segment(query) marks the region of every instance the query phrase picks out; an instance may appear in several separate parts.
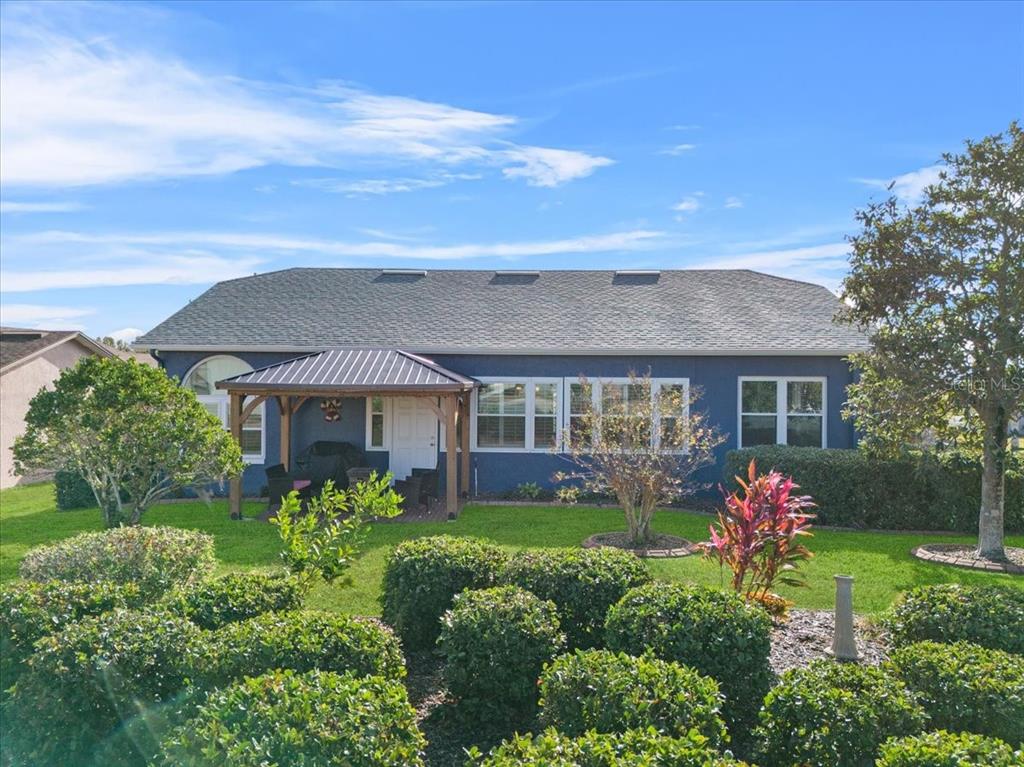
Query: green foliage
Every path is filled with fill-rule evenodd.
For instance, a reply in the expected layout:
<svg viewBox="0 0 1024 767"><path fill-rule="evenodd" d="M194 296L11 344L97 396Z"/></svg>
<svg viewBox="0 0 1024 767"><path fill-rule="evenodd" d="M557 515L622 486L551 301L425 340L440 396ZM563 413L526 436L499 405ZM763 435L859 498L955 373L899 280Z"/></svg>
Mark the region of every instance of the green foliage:
<svg viewBox="0 0 1024 767"><path fill-rule="evenodd" d="M609 734L587 733L575 739L550 728L534 738L528 735L516 736L494 749L485 758L477 752L470 753L478 767L600 767L742 767L743 763L718 753L695 731L677 739L660 734L653 727L645 730L630 730L623 733Z"/></svg>
<svg viewBox="0 0 1024 767"><path fill-rule="evenodd" d="M956 731L968 731L1001 739L1017 747L1024 742L1024 656L986 648L966 642L948 644L925 641L896 650L891 657L891 669L918 698L928 715L931 726Z"/></svg>
<svg viewBox="0 0 1024 767"><path fill-rule="evenodd" d="M400 680L405 674L404 660L396 639L390 631L370 619L362 619L338 613L314 612L292 612L288 613L267 613L248 620L228 624L208 636L201 675L205 684L216 687L228 681L278 668L285 668L303 672L315 669L366 676L371 675Z"/></svg>
<svg viewBox="0 0 1024 767"><path fill-rule="evenodd" d="M18 582L5 586L0 592L0 689L8 689L25 669L25 661L33 653L35 644L39 639L57 632L69 624L82 618L99 615L114 609L135 606L140 602L139 588L133 583L69 583L58 580L44 583Z"/></svg>
<svg viewBox="0 0 1024 767"><path fill-rule="evenodd" d="M265 767L269 765L308 765L312 767L421 767L425 741L416 724L415 713L408 701L405 689L400 683L379 677L354 677L319 671L300 674L290 670L274 670L264 675L246 679L226 689L214 691L199 708L196 716L175 730L163 743L164 763L169 767L218 767L227 763L235 767Z"/></svg>
<svg viewBox="0 0 1024 767"><path fill-rule="evenodd" d="M499 576L502 582L524 588L542 599L551 600L557 607L561 626L566 633L569 646L585 648L602 645L603 623L608 609L624 596L629 589L649 582L651 577L644 563L630 552L609 548L582 549L576 548L528 549L511 558Z"/></svg>
<svg viewBox="0 0 1024 767"><path fill-rule="evenodd" d="M719 748L729 740L720 713L721 699L716 681L676 662L658 660L649 656L637 657L600 650L588 650L560 656L545 668L541 677L540 722L570 736L579 736L590 730L601 732L619 732L651 726L662 733L682 737L693 729L706 738L710 747Z"/></svg>
<svg viewBox="0 0 1024 767"><path fill-rule="evenodd" d="M61 372L52 389L43 389L32 398L26 418L26 431L15 440L13 451L19 473L34 469L55 469L76 472L86 480L98 498L106 527L138 524L145 510L157 500L183 488L202 488L242 472L241 450L216 417L207 411L191 391L179 386L161 370L119 359L89 356Z"/></svg>
<svg viewBox="0 0 1024 767"><path fill-rule="evenodd" d="M58 633L39 640L37 650L4 705L5 748L9 748L17 764L90 764L90 758L105 740L115 736L122 723L140 715L148 722L139 739L126 741L117 763L143 764L156 747L146 734L159 729L160 721L173 716L201 643L201 630L183 618L159 613L116 610L71 624ZM97 767L115 762L101 759Z"/></svg>
<svg viewBox="0 0 1024 767"><path fill-rule="evenodd" d="M498 571L506 560L506 554L497 546L478 539L445 535L417 539L399 543L387 558L382 581L381 603L384 621L394 628L407 649L423 649L433 647L440 632L440 618L451 606L455 595L464 590L484 588L494 585Z"/></svg>
<svg viewBox="0 0 1024 767"><path fill-rule="evenodd" d="M883 625L889 631L893 645L900 646L927 640L942 642L967 641L981 646L1024 655L1024 591L1008 586L963 586L956 583L913 588L897 600L883 619Z"/></svg>
<svg viewBox="0 0 1024 767"><path fill-rule="evenodd" d="M280 574L266 574L258 572L245 573L234 573L200 583L174 589L164 598L164 604L169 611L183 616L204 629L216 629L226 624L251 618L266 613L300 609L304 592L302 586L296 578Z"/></svg>
<svg viewBox="0 0 1024 767"><path fill-rule="evenodd" d="M523 500L534 501L539 500L544 493L544 489L540 485L535 482L528 482L517 485L515 492L516 497Z"/></svg>
<svg viewBox="0 0 1024 767"><path fill-rule="evenodd" d="M135 583L146 598L154 597L177 585L185 585L196 582L208 576L215 566L213 537L201 532L170 527L124 527L104 531L83 533L56 543L31 549L20 563L20 574L23 579L42 582L52 580L94 583Z"/></svg>
<svg viewBox="0 0 1024 767"><path fill-rule="evenodd" d="M833 767L866 767L874 762L879 746L890 737L915 734L923 728L926 719L923 712L903 683L878 668L819 659L807 667L787 671L766 697L755 736L758 741L758 763L770 767L795 764L826 765Z"/></svg>
<svg viewBox="0 0 1024 767"><path fill-rule="evenodd" d="M74 471L58 470L54 477L54 485L56 505L59 510L63 511L84 508L90 508L96 505L97 501L91 487L80 474Z"/></svg>
<svg viewBox="0 0 1024 767"><path fill-rule="evenodd" d="M946 530L973 533L978 529L978 512L981 502L981 466L978 459L961 452L906 451L896 456L877 456L858 450L806 448L771 445L728 451L723 470L723 478L728 489L735 487L735 476L744 476L749 462L754 459L761 467L771 467L794 478L817 505L816 524L875 529ZM1006 464L1006 529L1024 532L1024 460L1019 456L1009 455Z"/></svg>
<svg viewBox="0 0 1024 767"><path fill-rule="evenodd" d="M516 587L506 586L474 591L466 591L456 596L452 607L443 617L438 647L445 660L443 675L448 690L459 702L463 716L482 722L497 721L531 713L537 699L537 680L545 664L562 651L565 639L561 632L554 604Z"/></svg>
<svg viewBox="0 0 1024 767"><path fill-rule="evenodd" d="M606 645L610 649L638 656L648 651L665 660L676 661L716 680L724 697L723 714L735 741L755 719L761 701L773 680L769 664L771 620L764 610L748 603L734 593L704 587L656 583L633 589L608 611L606 626Z"/></svg>
<svg viewBox="0 0 1024 767"><path fill-rule="evenodd" d="M1024 761L1024 752L1014 752L1013 748L1000 740L969 733L954 733L940 731L892 739L883 745L875 767L1019 767Z"/></svg>
<svg viewBox="0 0 1024 767"><path fill-rule="evenodd" d="M296 491L288 493L271 523L277 525L285 548L281 555L287 567L294 573L306 579L318 576L330 584L341 577L343 585L351 585L351 580L346 574L369 530L368 521L377 518L392 518L401 514L401 497L390 488L391 474L379 478L374 471L368 479L342 490L336 488L332 480L326 481L320 496L310 500L305 511Z"/></svg>

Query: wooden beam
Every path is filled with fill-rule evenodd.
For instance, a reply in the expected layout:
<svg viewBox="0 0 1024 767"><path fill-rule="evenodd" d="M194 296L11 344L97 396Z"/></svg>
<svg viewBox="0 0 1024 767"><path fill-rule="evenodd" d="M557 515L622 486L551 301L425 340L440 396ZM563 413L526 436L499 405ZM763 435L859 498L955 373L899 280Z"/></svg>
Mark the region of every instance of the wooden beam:
<svg viewBox="0 0 1024 767"><path fill-rule="evenodd" d="M426 398L426 402L438 418L441 423L446 423L447 416L445 410L440 406L434 397Z"/></svg>
<svg viewBox="0 0 1024 767"><path fill-rule="evenodd" d="M309 396L300 396L302 397L297 397L291 407L291 414L295 414L310 398Z"/></svg>
<svg viewBox="0 0 1024 767"><path fill-rule="evenodd" d="M267 395L261 395L256 397L245 406L241 414L241 423L244 424L244 423L259 405L266 401L270 397ZM243 394L241 398L245 398Z"/></svg>
<svg viewBox="0 0 1024 767"><path fill-rule="evenodd" d="M284 467L285 471L290 471L291 426L292 408L291 397L287 396L278 396L277 398L281 415L280 420L280 453L279 458Z"/></svg>
<svg viewBox="0 0 1024 767"><path fill-rule="evenodd" d="M470 487L470 397L468 393L461 398L460 420L461 426L461 483L460 488L462 496L468 496Z"/></svg>
<svg viewBox="0 0 1024 767"><path fill-rule="evenodd" d="M446 436L446 511L450 519L454 518L458 511L458 480L456 425L458 405L456 395L446 395L443 400L443 408L445 412Z"/></svg>
<svg viewBox="0 0 1024 767"><path fill-rule="evenodd" d="M243 395L232 393L229 398L229 430L233 438L240 447L241 441L242 411ZM229 493L229 511L233 519L241 519L241 475L230 478Z"/></svg>

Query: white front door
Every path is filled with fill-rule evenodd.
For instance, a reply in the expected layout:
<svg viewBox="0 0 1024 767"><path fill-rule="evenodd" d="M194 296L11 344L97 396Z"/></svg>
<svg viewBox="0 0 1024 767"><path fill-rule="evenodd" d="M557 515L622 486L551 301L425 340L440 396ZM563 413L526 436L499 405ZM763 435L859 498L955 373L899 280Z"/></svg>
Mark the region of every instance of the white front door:
<svg viewBox="0 0 1024 767"><path fill-rule="evenodd" d="M404 479L411 474L413 468L434 469L437 464L437 444L438 422L436 414L423 398L401 397L393 399L392 412L392 434L390 456L390 469L395 479Z"/></svg>

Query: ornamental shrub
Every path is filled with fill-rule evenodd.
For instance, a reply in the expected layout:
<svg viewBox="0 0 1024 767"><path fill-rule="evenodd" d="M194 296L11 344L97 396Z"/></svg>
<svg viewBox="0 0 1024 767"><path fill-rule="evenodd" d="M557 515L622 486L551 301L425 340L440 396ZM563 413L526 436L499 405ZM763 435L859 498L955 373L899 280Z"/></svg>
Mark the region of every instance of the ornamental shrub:
<svg viewBox="0 0 1024 767"><path fill-rule="evenodd" d="M570 647L586 648L602 646L604 620L608 609L622 598L631 588L650 582L651 576L644 563L631 552L611 548L554 548L526 550L518 553L507 563L500 576L501 582L523 588L542 599L551 600L557 607L560 622Z"/></svg>
<svg viewBox="0 0 1024 767"><path fill-rule="evenodd" d="M269 764L352 767L422 767L425 741L416 724L415 714L402 683L380 677L357 677L322 671L299 673L292 670L276 670L254 678L247 678L227 688L211 692L194 717L172 732L163 744L164 764L170 767L218 767L227 763L235 767L263 767Z"/></svg>
<svg viewBox="0 0 1024 767"><path fill-rule="evenodd" d="M98 615L114 609L138 605L140 601L139 588L133 583L118 584L102 583L87 584L52 581L47 583L19 582L0 588L0 676L4 690L10 687L25 668L25 662L34 650L35 643L40 639L61 630L68 624L86 617Z"/></svg>
<svg viewBox="0 0 1024 767"><path fill-rule="evenodd" d="M177 714L178 696L191 673L201 641L201 630L181 616L119 609L69 625L57 634L42 638L4 706L5 750L9 748L16 764L87 764L106 739L117 736L122 724L139 715L148 723L139 736L159 730L160 722ZM143 738L137 740L127 739L116 763L143 764L152 754L156 744ZM115 764L110 757L97 763Z"/></svg>
<svg viewBox="0 0 1024 767"><path fill-rule="evenodd" d="M61 511L95 507L97 502L91 487L78 472L65 470L57 470L54 475L55 498L57 509Z"/></svg>
<svg viewBox="0 0 1024 767"><path fill-rule="evenodd" d="M497 573L507 556L499 547L474 538L458 538L445 535L406 541L395 547L386 562L381 595L384 621L393 627L407 649L427 649L433 647L440 632L440 617L451 607L454 596L465 589L485 588L494 585Z"/></svg>
<svg viewBox="0 0 1024 767"><path fill-rule="evenodd" d="M555 605L517 587L506 586L476 591L466 591L456 596L453 606L443 617L438 646L445 659L443 674L449 692L457 699L464 714L479 721L498 720L530 712L537 699L537 681L544 665L564 649L565 637L561 633Z"/></svg>
<svg viewBox="0 0 1024 767"><path fill-rule="evenodd" d="M203 629L216 629L226 624L254 617L265 613L293 610L301 607L303 591L297 578L281 574L245 573L234 573L211 580L174 589L165 598L164 603L169 611L184 616Z"/></svg>
<svg viewBox="0 0 1024 767"><path fill-rule="evenodd" d="M889 740L883 746L875 767L1018 767L1024 763L1024 752L1015 753L1012 747L1000 740L971 733L954 733L939 731Z"/></svg>
<svg viewBox="0 0 1024 767"><path fill-rule="evenodd" d="M680 663L716 680L725 698L722 711L734 740L754 722L762 700L772 681L769 663L771 621L765 610L747 603L735 593L698 586L658 583L633 589L608 611L606 626L606 642L609 649L640 655L649 649L655 656Z"/></svg>
<svg viewBox="0 0 1024 767"><path fill-rule="evenodd" d="M944 644L926 641L895 650L891 658L891 669L917 697L928 715L932 727L956 731L968 731L998 738L1016 746L1024 744L1024 657L963 642Z"/></svg>
<svg viewBox="0 0 1024 767"><path fill-rule="evenodd" d="M833 767L862 767L873 764L880 745L891 737L910 735L920 731L926 720L924 713L902 682L879 668L840 663L829 660L817 660L806 667L787 671L766 697L760 716L760 725L755 731L758 754L757 763L768 767L797 764L826 765Z"/></svg>
<svg viewBox="0 0 1024 767"><path fill-rule="evenodd" d="M517 735L494 749L485 758L476 752L470 752L477 767L586 767L743 767L744 763L718 753L695 731L681 737L671 737L660 734L652 727L645 730L629 730L623 733L601 734L591 731L577 738L561 733L552 728L535 737L527 735Z"/></svg>
<svg viewBox="0 0 1024 767"><path fill-rule="evenodd" d="M579 736L589 730L601 732L618 732L651 726L666 735L684 736L693 729L706 738L711 747L718 748L728 741L724 723L719 715L722 700L715 681L675 662L659 660L650 656L636 657L604 650L579 651L558 657L542 672L540 690L541 724L551 726L568 736Z"/></svg>
<svg viewBox="0 0 1024 767"><path fill-rule="evenodd" d="M153 597L164 593L174 586L192 583L207 577L215 565L213 536L196 531L167 527L144 527L134 526L80 534L54 544L37 547L27 553L20 566L20 577L31 581L106 582L117 583L134 582L145 597Z"/></svg>
<svg viewBox="0 0 1024 767"><path fill-rule="evenodd" d="M1024 655L1024 591L1008 586L965 586L954 583L914 588L900 597L884 617L883 624L890 634L894 645L901 646L920 641L931 640L942 642L966 641L991 648Z"/></svg>
<svg viewBox="0 0 1024 767"><path fill-rule="evenodd" d="M218 686L246 675L255 675L277 668L289 669L301 672L317 669L364 676L379 676L400 681L406 673L402 653L392 632L375 621L336 613L298 611L286 613L269 613L247 620L229 624L209 634L206 643L204 682L207 686Z"/></svg>

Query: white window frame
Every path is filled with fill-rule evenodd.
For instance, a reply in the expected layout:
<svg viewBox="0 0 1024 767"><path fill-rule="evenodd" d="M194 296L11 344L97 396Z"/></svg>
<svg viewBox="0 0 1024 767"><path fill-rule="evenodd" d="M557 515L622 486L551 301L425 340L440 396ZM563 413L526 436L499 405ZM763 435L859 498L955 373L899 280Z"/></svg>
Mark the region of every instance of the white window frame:
<svg viewBox="0 0 1024 767"><path fill-rule="evenodd" d="M365 396L365 407L366 408L364 451L387 452L391 450L391 422L392 416L391 397L381 396L383 403L383 444L379 446L372 446L372 405L373 395Z"/></svg>
<svg viewBox="0 0 1024 767"><path fill-rule="evenodd" d="M216 414L225 430L230 430L228 421L230 396L227 392L209 395L196 395L198 402L215 405L217 410ZM266 401L255 407L254 412L259 412L261 416L260 441L260 454L242 454L244 463L254 465L266 463L266 435L267 431L266 410ZM244 360L234 355L224 354L218 354L202 358L192 365L181 380L183 388L187 386L187 381L196 369L202 365L215 359L226 358L237 360L249 367L249 371L253 370L252 366Z"/></svg>
<svg viewBox="0 0 1024 767"><path fill-rule="evenodd" d="M764 381L776 383L776 410L774 414L765 413L762 415L774 415L776 419L776 445L788 445L788 416L795 415L788 412L788 382L820 382L822 391L822 407L820 416L822 421L821 448L826 448L828 428L827 376L751 376L739 376L737 382L737 447L743 449L742 424L744 415L742 398L743 382ZM808 417L819 417L816 415L804 414Z"/></svg>
<svg viewBox="0 0 1024 767"><path fill-rule="evenodd" d="M534 448L535 426L535 384L554 384L556 388L556 413L552 416L542 414L542 417L554 417L556 426L556 445L560 439L560 428L563 423L564 399L563 379L558 377L485 376L476 376L476 380L483 384L499 383L524 385L526 397L525 408L525 428L524 447L478 447L478 389L474 389L471 397L470 434L471 452L516 453L551 453L551 448Z"/></svg>

